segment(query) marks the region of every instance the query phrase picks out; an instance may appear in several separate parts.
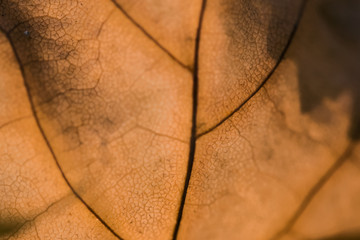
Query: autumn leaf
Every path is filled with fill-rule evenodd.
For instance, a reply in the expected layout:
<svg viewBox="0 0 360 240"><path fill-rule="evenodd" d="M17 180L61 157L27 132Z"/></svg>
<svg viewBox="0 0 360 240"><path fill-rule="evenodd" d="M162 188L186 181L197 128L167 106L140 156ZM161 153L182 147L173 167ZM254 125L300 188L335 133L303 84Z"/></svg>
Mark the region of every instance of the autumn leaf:
<svg viewBox="0 0 360 240"><path fill-rule="evenodd" d="M208 0L132 0L63 0L0 0L0 213L0 239L315 239L355 239L360 237L360 147L358 143L360 120L360 59L359 2L355 0L277 0Z"/></svg>

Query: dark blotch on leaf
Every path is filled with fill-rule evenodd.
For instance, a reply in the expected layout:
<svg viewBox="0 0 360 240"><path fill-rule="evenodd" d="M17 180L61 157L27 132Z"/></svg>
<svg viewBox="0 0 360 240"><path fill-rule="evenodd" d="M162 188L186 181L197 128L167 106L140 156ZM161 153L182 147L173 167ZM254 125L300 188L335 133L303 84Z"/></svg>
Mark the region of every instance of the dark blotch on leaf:
<svg viewBox="0 0 360 240"><path fill-rule="evenodd" d="M15 232L19 227L20 226L20 222L16 221L10 221L6 222L0 221L0 237L8 235Z"/></svg>
<svg viewBox="0 0 360 240"><path fill-rule="evenodd" d="M299 31L303 32L296 37L288 52L297 52L294 54L290 54L297 65L298 71L298 77L300 93L301 109L303 113L311 113L317 106L322 104L325 99L330 99L335 100L343 94L349 94L353 102L351 121L351 125L348 131L349 138L353 140L360 140L360 34L360 1L356 0L323 0L316 11L321 18L318 22L308 16L304 16L299 23ZM301 21L312 21L313 26L312 29L301 29ZM318 121L322 122L331 121L331 115L327 116L323 115Z"/></svg>
<svg viewBox="0 0 360 240"><path fill-rule="evenodd" d="M360 232L355 232L357 233L344 233L338 234L331 236L318 239L316 240L360 240Z"/></svg>

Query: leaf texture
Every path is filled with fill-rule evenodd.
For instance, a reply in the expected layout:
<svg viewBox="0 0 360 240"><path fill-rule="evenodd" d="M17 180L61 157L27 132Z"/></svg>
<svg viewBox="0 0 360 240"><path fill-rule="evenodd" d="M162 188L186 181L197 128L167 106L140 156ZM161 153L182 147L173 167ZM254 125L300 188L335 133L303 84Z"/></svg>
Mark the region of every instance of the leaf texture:
<svg viewBox="0 0 360 240"><path fill-rule="evenodd" d="M0 228L0 239L306 239L330 239L337 236L356 236L360 226L359 144L359 90L360 37L358 29L360 4L353 0L275 1L216 0L190 1L173 0L155 1L149 0L125 1L121 0L29 1L3 0L0 4Z"/></svg>

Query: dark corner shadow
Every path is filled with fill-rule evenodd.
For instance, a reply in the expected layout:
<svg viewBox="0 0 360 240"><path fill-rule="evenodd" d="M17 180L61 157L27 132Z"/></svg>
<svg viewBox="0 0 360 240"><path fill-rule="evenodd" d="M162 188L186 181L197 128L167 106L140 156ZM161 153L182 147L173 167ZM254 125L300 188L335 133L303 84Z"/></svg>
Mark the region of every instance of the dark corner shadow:
<svg viewBox="0 0 360 240"><path fill-rule="evenodd" d="M23 223L23 222L15 220L16 221L6 221L0 220L0 238L8 236L16 232Z"/></svg>
<svg viewBox="0 0 360 240"><path fill-rule="evenodd" d="M360 140L360 0L309 0L304 11L305 11L299 24L299 31L295 35L294 41L290 47L289 51L296 54L291 54L289 58L296 62L298 70L298 81L300 94L301 110L304 113L309 113L326 99L336 100L342 94L350 94L353 104L350 129L348 131L349 138L353 140ZM330 121L329 116L317 116L317 120L323 122ZM274 27L277 23L275 18L269 27ZM317 18L313 17L314 11ZM270 41L271 37L267 40Z"/></svg>
<svg viewBox="0 0 360 240"><path fill-rule="evenodd" d="M355 232L357 233L345 233L337 234L332 236L316 239L317 240L360 240L360 232Z"/></svg>

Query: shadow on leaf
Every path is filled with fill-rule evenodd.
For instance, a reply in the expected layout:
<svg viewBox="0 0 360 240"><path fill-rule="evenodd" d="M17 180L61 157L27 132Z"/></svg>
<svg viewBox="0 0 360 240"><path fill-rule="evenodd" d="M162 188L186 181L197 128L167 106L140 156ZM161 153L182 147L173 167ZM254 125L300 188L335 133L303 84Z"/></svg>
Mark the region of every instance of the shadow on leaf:
<svg viewBox="0 0 360 240"><path fill-rule="evenodd" d="M327 237L318 239L315 240L360 240L360 232L356 232L358 233L343 233Z"/></svg>
<svg viewBox="0 0 360 240"><path fill-rule="evenodd" d="M326 99L336 100L340 95L345 94L350 96L352 100L352 109L351 124L348 134L349 138L353 140L360 140L360 27L360 1L356 0L318 0L319 3L317 8L306 7L304 16L301 19L299 28L296 34L289 51L291 58L297 63L301 108L301 112L309 114ZM320 116L316 116L316 120L320 123L325 123L331 120L331 114L325 112ZM302 24L306 25L306 29L302 29Z"/></svg>
<svg viewBox="0 0 360 240"><path fill-rule="evenodd" d="M2 222L0 220L0 237L6 236L15 232L18 230L21 224L22 223L18 221L14 221Z"/></svg>

